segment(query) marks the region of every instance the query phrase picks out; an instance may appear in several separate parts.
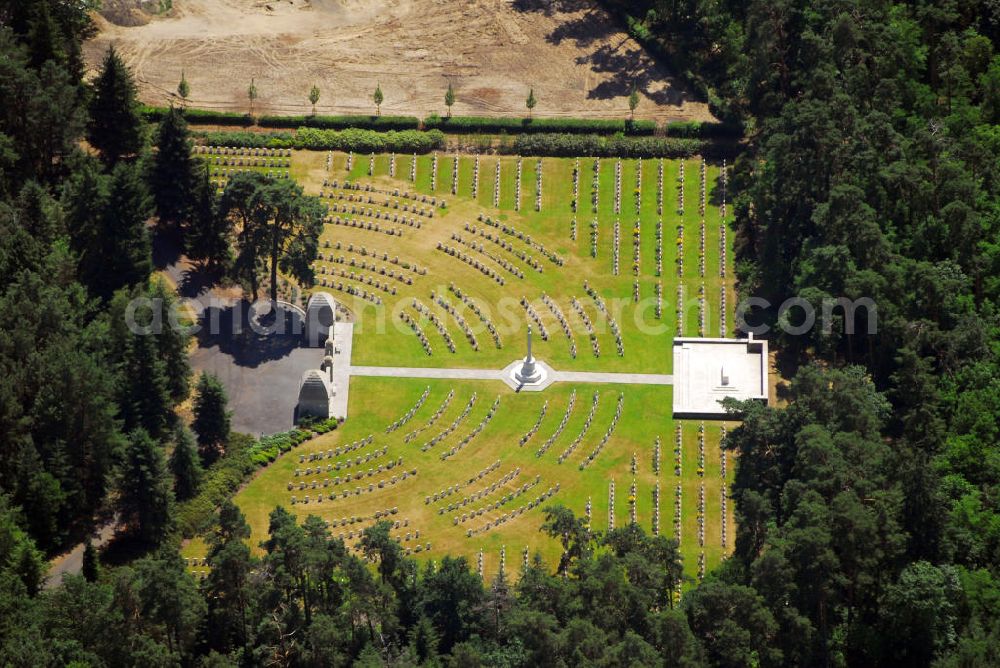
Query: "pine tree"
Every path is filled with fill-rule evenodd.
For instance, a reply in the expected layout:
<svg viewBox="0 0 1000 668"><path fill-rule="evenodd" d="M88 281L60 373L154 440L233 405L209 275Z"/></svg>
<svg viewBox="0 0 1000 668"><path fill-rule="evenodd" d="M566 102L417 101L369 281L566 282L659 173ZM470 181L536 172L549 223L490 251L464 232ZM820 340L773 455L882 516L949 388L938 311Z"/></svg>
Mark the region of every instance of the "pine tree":
<svg viewBox="0 0 1000 668"><path fill-rule="evenodd" d="M193 196L195 168L191 150L192 145L187 124L180 110L172 106L159 124L157 147L150 176L150 183L157 214L161 222L169 224L181 223L189 217Z"/></svg>
<svg viewBox="0 0 1000 668"><path fill-rule="evenodd" d="M450 81L445 95L444 101L448 111L447 112L448 117L451 118L452 114L452 107L456 100L455 92Z"/></svg>
<svg viewBox="0 0 1000 668"><path fill-rule="evenodd" d="M180 425L175 431L173 451L169 460L169 467L174 477L174 490L177 500L182 501L193 497L198 493L203 472L194 437L189 429Z"/></svg>
<svg viewBox="0 0 1000 668"><path fill-rule="evenodd" d="M384 96L380 84L377 83L376 89L373 94L373 100L376 106L377 116L381 115L380 107L384 100Z"/></svg>
<svg viewBox="0 0 1000 668"><path fill-rule="evenodd" d="M228 440L230 432L230 414L227 409L228 400L226 391L220 380L214 374L202 373L198 381L194 403L194 415L193 428L197 435L197 440L202 460L206 465L214 461Z"/></svg>
<svg viewBox="0 0 1000 668"><path fill-rule="evenodd" d="M316 113L316 105L320 98L320 89L314 84L310 90L309 97L308 98L312 106L312 114L315 115Z"/></svg>
<svg viewBox="0 0 1000 668"><path fill-rule="evenodd" d="M182 101L182 106L186 107L187 101L190 94L190 86L186 78L183 69L181 79L178 85L177 92Z"/></svg>
<svg viewBox="0 0 1000 668"><path fill-rule="evenodd" d="M139 538L149 544L160 544L170 527L173 498L170 479L162 449L144 429L137 429L130 434L118 480L117 508L124 521L135 529Z"/></svg>
<svg viewBox="0 0 1000 668"><path fill-rule="evenodd" d="M535 96L532 88L531 88L525 103L528 111L528 118L530 119L532 116L532 110L537 106L537 100Z"/></svg>
<svg viewBox="0 0 1000 668"><path fill-rule="evenodd" d="M129 334L125 340L125 352L121 371L123 380L121 385L119 402L122 408L122 415L125 429L129 431L140 428L153 437L158 438L166 428L173 404L170 398L166 366L160 355L155 336L148 334Z"/></svg>
<svg viewBox="0 0 1000 668"><path fill-rule="evenodd" d="M231 247L230 240L231 226L229 218L219 213L215 186L211 181L207 169L200 167L196 176L190 223L185 237L186 253L190 259L203 262L209 271L226 270L231 259Z"/></svg>
<svg viewBox="0 0 1000 668"><path fill-rule="evenodd" d="M136 96L136 88L132 75L113 47L109 47L100 73L94 83L94 95L90 105L90 122L88 126L87 138L91 145L99 151L105 163L112 165L124 158L139 154L143 147L143 125Z"/></svg>
<svg viewBox="0 0 1000 668"><path fill-rule="evenodd" d="M151 242L146 222L151 210L148 192L137 167L126 163L119 163L108 179L91 171L74 189L74 193L82 193L89 206L72 206L81 228L77 231L80 259L80 277L94 295L107 301L117 289L147 282L152 271Z"/></svg>
<svg viewBox="0 0 1000 668"><path fill-rule="evenodd" d="M188 328L180 321L180 306L175 292L161 278L155 278L148 295L160 309L162 316L162 326L155 336L159 356L163 361L167 377L167 384L170 397L175 404L181 402L187 398L190 392L191 369L188 354L190 335Z"/></svg>
<svg viewBox="0 0 1000 668"><path fill-rule="evenodd" d="M81 575L89 582L95 582L99 578L100 568L97 550L94 546L89 536L85 542L82 560Z"/></svg>

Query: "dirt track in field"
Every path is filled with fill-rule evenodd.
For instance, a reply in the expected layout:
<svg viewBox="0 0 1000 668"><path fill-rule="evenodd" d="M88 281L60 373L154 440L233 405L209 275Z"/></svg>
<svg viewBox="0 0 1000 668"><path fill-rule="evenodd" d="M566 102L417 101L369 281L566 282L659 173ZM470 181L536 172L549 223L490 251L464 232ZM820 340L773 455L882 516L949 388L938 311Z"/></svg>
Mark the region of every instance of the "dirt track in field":
<svg viewBox="0 0 1000 668"><path fill-rule="evenodd" d="M379 82L385 95L383 114L425 115L445 112L443 97L449 79L456 89L455 114L522 115L529 85L535 87L537 116L623 117L628 114L627 97L634 81L643 96L636 117L660 120L710 120L707 104L695 101L600 9L588 0L174 0L172 10L164 16L148 16L136 10L98 15L99 35L86 46L89 65L96 68L108 45L114 44L135 72L144 102L162 104L172 100L183 69L191 87L191 105L209 109L243 111L248 108L247 91L251 78L257 80L259 113L289 114L309 112L308 91L314 83L322 90L318 113L374 113L371 93ZM129 0L118 0L117 7L128 6Z"/></svg>

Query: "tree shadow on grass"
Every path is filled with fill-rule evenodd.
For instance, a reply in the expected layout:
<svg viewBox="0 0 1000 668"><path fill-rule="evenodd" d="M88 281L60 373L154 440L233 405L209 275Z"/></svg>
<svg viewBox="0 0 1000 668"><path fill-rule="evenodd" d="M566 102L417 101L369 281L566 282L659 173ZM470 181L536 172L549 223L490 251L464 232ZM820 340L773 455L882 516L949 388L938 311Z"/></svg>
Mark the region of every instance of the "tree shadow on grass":
<svg viewBox="0 0 1000 668"><path fill-rule="evenodd" d="M218 347L221 353L231 357L235 365L248 368L255 368L265 363L286 357L298 348L303 347L304 324L296 311L282 309L263 318L251 322L251 310L249 302L241 301L229 306L210 305L205 308L199 320L200 329L197 335L198 345L202 348Z"/></svg>

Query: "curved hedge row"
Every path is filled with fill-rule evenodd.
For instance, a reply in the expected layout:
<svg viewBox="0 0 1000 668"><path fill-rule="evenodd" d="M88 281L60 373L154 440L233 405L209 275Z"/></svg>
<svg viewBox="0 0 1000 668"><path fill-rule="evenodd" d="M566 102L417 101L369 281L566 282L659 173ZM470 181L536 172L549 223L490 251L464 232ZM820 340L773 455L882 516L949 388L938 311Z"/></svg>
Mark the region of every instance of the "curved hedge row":
<svg viewBox="0 0 1000 668"><path fill-rule="evenodd" d="M479 133L497 134L504 133L513 134L532 133L606 134L623 133L630 135L653 135L657 129L654 121L565 118L526 118L459 116L444 118L434 115L423 120L425 129L438 129L448 132L472 134Z"/></svg>
<svg viewBox="0 0 1000 668"><path fill-rule="evenodd" d="M256 133L250 132L209 132L202 135L206 143L213 145L254 148L284 148L350 151L358 153L383 152L424 153L445 148L445 135L438 130L427 131L409 130L384 132L367 129L330 130L313 128L300 128L295 132Z"/></svg>
<svg viewBox="0 0 1000 668"><path fill-rule="evenodd" d="M258 124L263 127L280 128L296 128L305 127L325 129L346 129L353 128L387 130L415 130L420 128L420 120L412 116L385 116L351 115L327 116L299 115L297 116L263 116L257 119Z"/></svg>

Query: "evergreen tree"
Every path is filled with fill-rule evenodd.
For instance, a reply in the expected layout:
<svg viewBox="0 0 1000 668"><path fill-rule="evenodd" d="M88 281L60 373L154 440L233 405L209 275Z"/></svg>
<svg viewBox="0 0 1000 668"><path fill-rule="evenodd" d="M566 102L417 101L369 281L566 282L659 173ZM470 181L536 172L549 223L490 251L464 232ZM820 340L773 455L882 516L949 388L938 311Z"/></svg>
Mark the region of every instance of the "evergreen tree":
<svg viewBox="0 0 1000 668"><path fill-rule="evenodd" d="M528 97L526 99L525 105L528 111L528 118L530 119L532 116L532 112L537 104L537 100L535 96L532 87L529 91Z"/></svg>
<svg viewBox="0 0 1000 668"><path fill-rule="evenodd" d="M206 465L215 461L228 440L230 432L230 414L227 408L228 400L226 390L217 376L203 371L198 382L194 402L194 420L192 426L197 435L197 440L202 460Z"/></svg>
<svg viewBox="0 0 1000 668"><path fill-rule="evenodd" d="M117 483L117 509L125 523L135 529L137 536L147 544L155 545L163 541L171 525L173 497L170 478L162 449L142 428L130 433Z"/></svg>
<svg viewBox="0 0 1000 668"><path fill-rule="evenodd" d="M136 166L122 163L114 167L109 178L103 177L93 170L86 170L72 188L71 206L76 213L72 217L78 220L77 234L80 259L80 277L94 295L106 301L120 288L142 284L148 280L152 272L151 239L146 223L151 210L148 192ZM73 201L78 194L83 196L79 201Z"/></svg>
<svg viewBox="0 0 1000 668"><path fill-rule="evenodd" d="M452 107L456 100L455 92L450 81L445 95L444 101L447 108L447 114L450 119L452 115Z"/></svg>
<svg viewBox="0 0 1000 668"><path fill-rule="evenodd" d="M249 86L247 90L247 95L249 102L249 115L252 119L254 115L254 109L255 103L258 97L258 90L255 83L255 79L252 78Z"/></svg>
<svg viewBox="0 0 1000 668"><path fill-rule="evenodd" d="M153 323L156 316L153 309L135 308L132 323L128 322L128 302L141 293L129 293L121 292L116 297L111 313L121 317L117 335L121 345L119 367L121 378L118 401L125 430L130 431L141 428L155 439L163 434L172 415L173 402L170 397L170 381L168 377L166 364L160 353L156 335L145 330L155 327ZM136 332L130 330L134 327L138 328Z"/></svg>
<svg viewBox="0 0 1000 668"><path fill-rule="evenodd" d="M313 85L310 90L308 98L312 106L312 114L315 115L316 113L316 105L320 98L320 90L317 85Z"/></svg>
<svg viewBox="0 0 1000 668"><path fill-rule="evenodd" d="M123 158L138 155L143 147L143 125L136 96L136 87L131 73L113 47L108 48L100 73L94 83L94 92L90 107L90 120L87 132L87 138L91 145L99 151L106 164L113 165Z"/></svg>
<svg viewBox="0 0 1000 668"><path fill-rule="evenodd" d="M209 622L212 632L208 635L214 648L221 652L229 652L236 648L246 648L251 641L250 621L248 617L248 609L252 602L254 595L250 579L256 563L246 542L250 535L250 528L238 507L227 499L220 508L217 530L209 534L207 540L209 546L207 560L211 568L207 582L207 590L209 594Z"/></svg>
<svg viewBox="0 0 1000 668"><path fill-rule="evenodd" d="M202 473L202 467L195 440L189 429L181 425L176 428L174 438L174 447L169 460L169 466L174 478L174 493L178 501L183 501L193 497L197 494L201 483Z"/></svg>
<svg viewBox="0 0 1000 668"><path fill-rule="evenodd" d="M182 307L173 289L161 278L156 278L152 282L148 295L154 308L159 310L162 322L159 332L155 333L158 355L163 362L167 378L167 384L170 397L174 404L184 401L190 394L191 369L188 354L188 350L191 339L188 326L181 311Z"/></svg>
<svg viewBox="0 0 1000 668"><path fill-rule="evenodd" d="M182 71L182 75L178 85L177 92L182 101L182 107L186 107L187 101L190 94L190 86L186 78L183 69Z"/></svg>
<svg viewBox="0 0 1000 668"><path fill-rule="evenodd" d="M377 83L376 89L373 94L373 102L375 103L377 112L376 115L379 116L381 115L380 107L384 100L384 96L380 84Z"/></svg>
<svg viewBox="0 0 1000 668"><path fill-rule="evenodd" d="M180 110L172 106L161 121L158 130L157 146L150 175L150 187L155 205L156 212L161 222L171 224L181 223L189 218L195 189L195 162L191 152L191 142L187 124Z"/></svg>
<svg viewBox="0 0 1000 668"><path fill-rule="evenodd" d="M633 83L628 99L628 103L630 111L630 120L634 120L634 115L635 111L638 106L640 100L637 88Z"/></svg>
<svg viewBox="0 0 1000 668"><path fill-rule="evenodd" d="M220 214L214 185L211 181L207 169L200 168L196 177L190 224L185 237L187 256L193 260L203 262L208 271L215 272L228 269L231 259L231 221L229 217Z"/></svg>
<svg viewBox="0 0 1000 668"><path fill-rule="evenodd" d="M84 550L82 560L81 575L89 582L96 582L100 574L100 568L98 552L89 536L84 543Z"/></svg>

